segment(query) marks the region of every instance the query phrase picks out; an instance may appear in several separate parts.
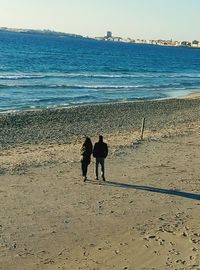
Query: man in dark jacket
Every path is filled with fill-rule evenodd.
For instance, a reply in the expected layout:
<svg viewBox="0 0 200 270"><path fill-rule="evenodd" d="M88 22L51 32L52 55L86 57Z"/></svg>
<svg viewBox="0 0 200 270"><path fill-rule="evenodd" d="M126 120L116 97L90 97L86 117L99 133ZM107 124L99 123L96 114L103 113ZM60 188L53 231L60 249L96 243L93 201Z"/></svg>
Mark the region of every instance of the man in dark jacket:
<svg viewBox="0 0 200 270"><path fill-rule="evenodd" d="M107 158L108 153L108 149L107 144L103 142L103 137L101 134L99 137L99 141L96 143L95 143L93 151L93 155L96 160L95 168L96 180L98 180L98 169L99 163L101 166L101 175L104 182L105 180L105 165L104 167L105 161L106 156Z"/></svg>

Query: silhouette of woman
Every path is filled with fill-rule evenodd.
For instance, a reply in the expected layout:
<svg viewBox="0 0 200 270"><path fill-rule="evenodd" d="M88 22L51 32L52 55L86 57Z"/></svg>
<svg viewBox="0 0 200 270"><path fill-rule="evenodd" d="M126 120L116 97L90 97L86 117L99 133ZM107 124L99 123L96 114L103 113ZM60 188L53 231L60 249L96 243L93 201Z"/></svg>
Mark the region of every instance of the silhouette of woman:
<svg viewBox="0 0 200 270"><path fill-rule="evenodd" d="M87 173L88 165L90 164L91 160L91 155L93 151L93 146L90 138L88 137L86 137L84 142L81 148L81 166L83 179L84 183L87 179Z"/></svg>

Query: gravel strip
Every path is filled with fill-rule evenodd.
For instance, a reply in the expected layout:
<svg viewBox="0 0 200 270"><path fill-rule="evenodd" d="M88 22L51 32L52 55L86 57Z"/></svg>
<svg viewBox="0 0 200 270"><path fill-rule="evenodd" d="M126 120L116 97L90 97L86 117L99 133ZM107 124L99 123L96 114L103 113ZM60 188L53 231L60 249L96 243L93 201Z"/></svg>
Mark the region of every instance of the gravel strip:
<svg viewBox="0 0 200 270"><path fill-rule="evenodd" d="M171 128L185 124L195 122L200 119L200 99L169 99L171 100L153 101L146 101L119 103L90 105L70 108L56 109L46 109L3 114L0 115L0 148L14 147L18 145L31 144L67 143L72 142L84 134L90 135L96 135L100 133L109 134L117 132L132 131L140 130L141 120L144 116L146 119L146 129L153 131L165 128Z"/></svg>

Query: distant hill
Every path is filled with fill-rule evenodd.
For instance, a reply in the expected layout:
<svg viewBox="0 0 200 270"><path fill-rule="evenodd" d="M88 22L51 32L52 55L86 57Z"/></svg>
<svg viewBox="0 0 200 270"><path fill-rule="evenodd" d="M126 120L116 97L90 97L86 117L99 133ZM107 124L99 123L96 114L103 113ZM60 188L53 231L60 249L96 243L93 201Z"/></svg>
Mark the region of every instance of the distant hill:
<svg viewBox="0 0 200 270"><path fill-rule="evenodd" d="M68 33L60 32L58 32L46 29L42 30L26 29L9 28L5 27L0 27L0 31L15 32L19 33L36 34L48 35L55 36L64 36L76 38L86 38L80 35Z"/></svg>

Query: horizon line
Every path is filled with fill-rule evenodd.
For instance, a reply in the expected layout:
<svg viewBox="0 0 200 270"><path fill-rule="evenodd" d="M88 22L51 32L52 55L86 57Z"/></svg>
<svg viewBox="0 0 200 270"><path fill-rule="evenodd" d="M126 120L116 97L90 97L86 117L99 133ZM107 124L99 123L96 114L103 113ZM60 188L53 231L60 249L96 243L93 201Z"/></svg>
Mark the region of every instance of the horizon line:
<svg viewBox="0 0 200 270"><path fill-rule="evenodd" d="M103 36L92 36L80 34L73 33L60 31L60 30L47 29L43 28L24 28L22 27L18 28L14 27L0 26L0 30L3 29L5 30L8 29L7 31L12 30L17 30L34 31L45 31L54 33L58 33L62 34L71 35L80 36L84 38L99 38L106 37L105 35ZM169 38L165 39L161 38L142 38L136 37L131 39L140 40L171 40L178 41L177 39ZM116 36L112 36L115 37L119 37L125 39L131 38L129 37L131 36L124 37ZM188 39L182 39L182 41L188 41ZM198 42L198 39L192 39L196 41L197 40ZM111 30L108 30L105 32L109 31Z"/></svg>

